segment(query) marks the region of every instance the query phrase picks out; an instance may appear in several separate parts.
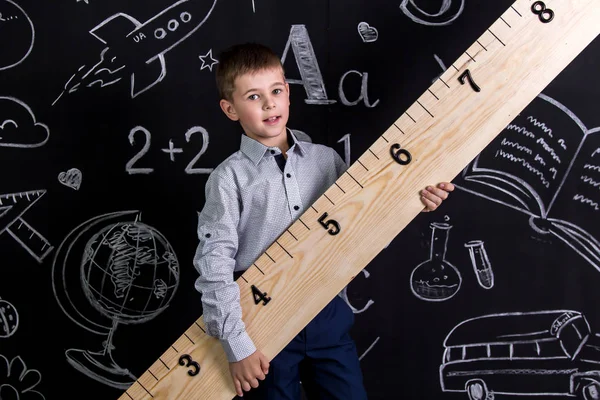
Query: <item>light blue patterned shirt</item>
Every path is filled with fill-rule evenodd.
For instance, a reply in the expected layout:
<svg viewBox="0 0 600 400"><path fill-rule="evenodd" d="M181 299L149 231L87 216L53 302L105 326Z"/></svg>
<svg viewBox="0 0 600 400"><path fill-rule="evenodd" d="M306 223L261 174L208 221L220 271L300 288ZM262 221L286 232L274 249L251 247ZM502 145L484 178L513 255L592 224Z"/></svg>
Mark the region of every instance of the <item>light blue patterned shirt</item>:
<svg viewBox="0 0 600 400"><path fill-rule="evenodd" d="M194 265L199 274L194 286L202 295L203 315L208 334L219 339L230 362L239 361L251 355L256 349L245 329L241 311L239 287L233 280L233 271L244 271L309 207L328 189L348 167L333 148L303 140L311 140L301 132L288 130L288 141L290 145L285 163L280 148L266 146L243 134L240 149L225 160L210 174L205 187L205 204L198 217L198 233L199 243L194 259Z"/></svg>

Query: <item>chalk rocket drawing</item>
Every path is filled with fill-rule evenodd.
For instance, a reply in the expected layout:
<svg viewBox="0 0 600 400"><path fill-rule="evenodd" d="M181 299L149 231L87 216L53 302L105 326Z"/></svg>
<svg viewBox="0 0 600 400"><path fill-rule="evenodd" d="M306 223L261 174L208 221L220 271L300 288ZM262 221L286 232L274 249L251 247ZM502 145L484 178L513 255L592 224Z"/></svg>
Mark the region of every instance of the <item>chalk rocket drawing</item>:
<svg viewBox="0 0 600 400"><path fill-rule="evenodd" d="M21 7L11 0L0 0L0 71L14 67L22 63L29 55L33 47L35 36L35 32L33 24L29 17Z"/></svg>
<svg viewBox="0 0 600 400"><path fill-rule="evenodd" d="M144 23L127 14L118 13L106 19L89 32L93 36L106 46L100 55L100 61L86 69L84 64L67 82L63 91L53 103L53 105L66 93L72 93L83 87L91 87L95 85L103 87L118 83L125 75L125 71L130 71L131 99L150 89L163 80L167 72L165 56L167 52L174 48L189 37L205 23L215 7L217 0L180 0L165 9Z"/></svg>
<svg viewBox="0 0 600 400"><path fill-rule="evenodd" d="M600 335L592 333L588 322L582 313L572 310L547 310L549 311L517 312L485 315L466 320L455 326L445 338L443 359L439 369L439 376L442 392L466 392L465 399L476 400L494 399L495 395L516 395L526 399L532 396L562 396L588 400L598 399L600 394Z"/></svg>
<svg viewBox="0 0 600 400"><path fill-rule="evenodd" d="M442 26L449 25L461 15L464 9L464 0L443 0L438 12L434 13L428 13L421 8L415 3L423 0L402 0L400 7L403 13L416 23L429 26Z"/></svg>
<svg viewBox="0 0 600 400"><path fill-rule="evenodd" d="M29 370L20 356L13 358L10 362L4 355L0 354L0 399L13 399L17 400L22 399L32 399L30 400L40 399L45 400L45 398L40 392L33 390L41 381L41 373L37 370Z"/></svg>
<svg viewBox="0 0 600 400"><path fill-rule="evenodd" d="M34 148L42 146L48 141L50 135L49 128L44 124L37 122L34 113L27 104L13 97L6 97L0 96L0 147L29 148Z"/></svg>
<svg viewBox="0 0 600 400"><path fill-rule="evenodd" d="M139 324L153 319L168 307L177 289L179 282L179 264L173 249L163 235L154 228L141 222L138 211L127 211L102 215L91 219L79 225L68 234L56 252L52 268L52 284L55 298L65 314L80 327L88 331L105 337L99 350L69 349L64 353L68 363L78 371L106 385L125 390L137 379L129 370L117 364L114 358L115 348L113 337L119 324Z"/></svg>
<svg viewBox="0 0 600 400"><path fill-rule="evenodd" d="M46 193L45 189L26 192L16 193L0 195L0 235L6 232L11 236L36 260L41 263L48 254L52 251L53 247L45 238L23 219L23 215Z"/></svg>
<svg viewBox="0 0 600 400"><path fill-rule="evenodd" d="M19 324L19 315L16 309L12 304L7 301L0 298L0 338L7 338L11 336L15 333L18 328Z"/></svg>
<svg viewBox="0 0 600 400"><path fill-rule="evenodd" d="M557 238L600 271L600 227L598 223L600 215L600 136L600 127L587 128L579 118L565 106L554 99L541 93L462 172L462 182L457 182L457 188L495 202L525 215L534 234L550 239Z"/></svg>
<svg viewBox="0 0 600 400"><path fill-rule="evenodd" d="M60 183L75 190L79 190L82 182L82 174L80 170L76 168L72 168L65 172L61 172L58 176L58 179Z"/></svg>

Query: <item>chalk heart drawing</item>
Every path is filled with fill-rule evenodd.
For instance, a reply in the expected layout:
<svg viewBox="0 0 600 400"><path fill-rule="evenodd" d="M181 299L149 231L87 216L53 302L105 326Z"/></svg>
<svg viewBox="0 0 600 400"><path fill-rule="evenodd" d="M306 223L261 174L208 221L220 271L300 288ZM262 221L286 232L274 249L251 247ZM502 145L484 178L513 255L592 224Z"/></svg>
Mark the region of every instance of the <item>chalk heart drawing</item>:
<svg viewBox="0 0 600 400"><path fill-rule="evenodd" d="M19 315L16 309L12 304L7 301L0 299L0 338L7 338L11 336L15 333L18 328L19 322ZM0 400L3 398L0 396Z"/></svg>
<svg viewBox="0 0 600 400"><path fill-rule="evenodd" d="M66 315L76 324L90 332L106 336L99 351L71 348L65 352L67 362L78 371L106 385L121 389L126 389L137 379L129 370L117 364L113 356L115 349L113 339L117 326L125 324L141 324L154 318L167 308L177 289L179 282L179 264L173 249L161 233L154 228L141 222L138 211L125 211L98 216L83 223L69 233L56 253L52 270L52 281L55 298Z"/></svg>
<svg viewBox="0 0 600 400"><path fill-rule="evenodd" d="M41 381L41 375L39 371L27 369L26 365L20 356L17 356L10 361L4 356L0 354L0 399L13 400L45 400L45 398L40 392L33 390Z"/></svg>
<svg viewBox="0 0 600 400"><path fill-rule="evenodd" d="M0 147L29 148L33 148L43 146L48 140L50 135L49 128L44 124L37 122L33 112L27 104L13 97L4 97L0 96ZM0 32L2 30L0 24Z"/></svg>
<svg viewBox="0 0 600 400"><path fill-rule="evenodd" d="M371 26L366 22L360 22L357 28L360 36L364 43L365 42L373 42L377 40L378 38L378 32L376 28Z"/></svg>
<svg viewBox="0 0 600 400"><path fill-rule="evenodd" d="M65 172L61 172L58 177L59 182L62 184L75 190L79 190L82 182L82 175L81 171L76 168L72 168Z"/></svg>
<svg viewBox="0 0 600 400"><path fill-rule="evenodd" d="M33 47L35 34L34 27L30 19L22 8L14 2L10 0L0 0L0 71L6 69L19 65L30 53Z"/></svg>

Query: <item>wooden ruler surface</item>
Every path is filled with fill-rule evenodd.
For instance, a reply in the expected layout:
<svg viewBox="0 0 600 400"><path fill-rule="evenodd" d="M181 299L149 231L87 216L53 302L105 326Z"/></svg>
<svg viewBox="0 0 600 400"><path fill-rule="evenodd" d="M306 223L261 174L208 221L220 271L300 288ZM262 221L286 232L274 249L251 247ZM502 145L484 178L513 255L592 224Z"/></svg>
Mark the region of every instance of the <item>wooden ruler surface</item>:
<svg viewBox="0 0 600 400"><path fill-rule="evenodd" d="M315 203L275 241L237 281L240 287L243 319L256 346L271 360L424 208L417 193L428 184L451 180L495 138L600 32L600 0L517 0L431 85ZM199 317L119 399L123 400L232 399L235 393L225 354L218 340L207 335L203 319Z"/></svg>

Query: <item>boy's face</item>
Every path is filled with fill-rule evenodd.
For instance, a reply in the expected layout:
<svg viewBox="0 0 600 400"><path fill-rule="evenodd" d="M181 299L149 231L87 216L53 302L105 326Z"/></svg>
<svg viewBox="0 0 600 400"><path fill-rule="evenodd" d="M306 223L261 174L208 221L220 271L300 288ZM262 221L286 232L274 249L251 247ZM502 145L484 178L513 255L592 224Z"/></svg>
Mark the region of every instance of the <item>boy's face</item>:
<svg viewBox="0 0 600 400"><path fill-rule="evenodd" d="M278 146L287 140L286 126L289 114L289 86L286 82L281 68L271 68L239 76L234 83L234 90L231 101L222 99L220 103L222 109L231 120L239 121L246 135L258 141L267 146Z"/></svg>

